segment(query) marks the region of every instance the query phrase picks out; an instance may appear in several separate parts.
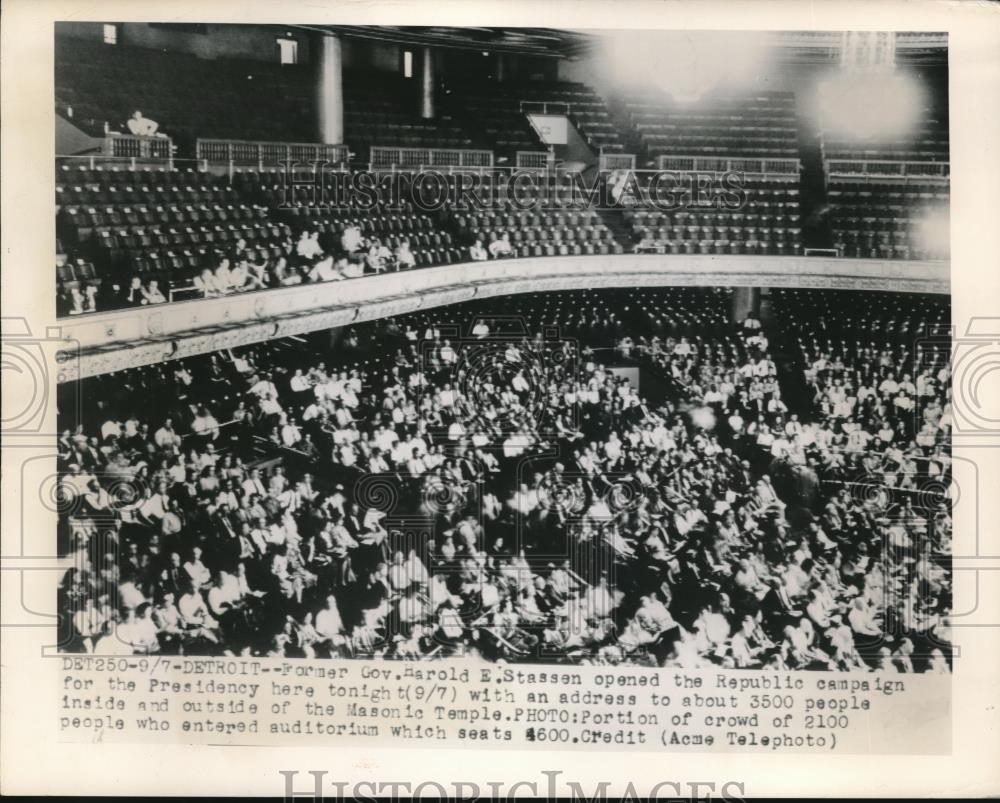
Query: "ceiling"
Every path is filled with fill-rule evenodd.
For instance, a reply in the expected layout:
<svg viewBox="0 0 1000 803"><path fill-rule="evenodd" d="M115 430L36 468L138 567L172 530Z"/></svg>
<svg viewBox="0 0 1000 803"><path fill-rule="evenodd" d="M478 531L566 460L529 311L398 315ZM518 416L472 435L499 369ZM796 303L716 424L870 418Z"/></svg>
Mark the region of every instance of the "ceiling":
<svg viewBox="0 0 1000 803"><path fill-rule="evenodd" d="M574 57L584 54L595 40L590 34L563 29L540 28L460 27L433 26L429 27L406 26L328 26L345 37L387 41L410 45L458 48L544 56Z"/></svg>
<svg viewBox="0 0 1000 803"><path fill-rule="evenodd" d="M585 55L611 31L520 27L376 26L323 26L323 30L335 31L346 37L394 42L408 45L442 47L570 58ZM787 63L836 63L839 58L841 31L775 31L766 35L774 47L782 51L780 60ZM911 64L942 64L947 62L947 33L929 32L896 32L896 61ZM316 30L316 26L299 26Z"/></svg>

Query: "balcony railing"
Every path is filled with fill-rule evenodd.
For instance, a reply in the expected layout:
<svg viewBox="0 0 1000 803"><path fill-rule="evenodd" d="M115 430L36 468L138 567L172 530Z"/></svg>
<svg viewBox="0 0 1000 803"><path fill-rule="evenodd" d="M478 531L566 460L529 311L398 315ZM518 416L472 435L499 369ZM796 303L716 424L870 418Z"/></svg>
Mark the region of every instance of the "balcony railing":
<svg viewBox="0 0 1000 803"><path fill-rule="evenodd" d="M947 179L950 175L950 162L931 162L884 160L855 160L831 159L826 162L826 173L830 178L905 179L926 179L930 178Z"/></svg>
<svg viewBox="0 0 1000 803"><path fill-rule="evenodd" d="M750 255L608 255L533 257L460 263L324 283L314 283L240 294L83 315L59 320L65 351L58 376L60 382L249 343L345 325L495 295L589 287L704 286L825 288L949 294L951 269L946 261L913 261Z"/></svg>
<svg viewBox="0 0 1000 803"><path fill-rule="evenodd" d="M326 162L332 164L345 163L349 157L348 145L339 144L270 142L237 140L209 139L198 139L196 143L197 157L211 163L230 163L236 165Z"/></svg>
<svg viewBox="0 0 1000 803"><path fill-rule="evenodd" d="M634 154L626 154L613 152L607 153L601 152L599 159L599 165L601 170L635 170L636 158Z"/></svg>
<svg viewBox="0 0 1000 803"><path fill-rule="evenodd" d="M526 114L565 115L568 116L571 112L571 104L566 101L541 101L523 100L519 102L519 109L521 113Z"/></svg>
<svg viewBox="0 0 1000 803"><path fill-rule="evenodd" d="M407 169L468 167L487 168L494 166L494 153L489 150L458 149L414 148L372 146L370 150L370 168L375 169L389 169L396 168Z"/></svg>
<svg viewBox="0 0 1000 803"><path fill-rule="evenodd" d="M554 161L554 156L551 152L545 151L517 151L515 164L517 168L530 169L545 169L551 166Z"/></svg>
<svg viewBox="0 0 1000 803"><path fill-rule="evenodd" d="M798 176L801 162L797 159L746 157L719 157L663 155L658 158L658 169L663 170L686 172L739 172L763 175Z"/></svg>
<svg viewBox="0 0 1000 803"><path fill-rule="evenodd" d="M105 156L120 158L155 159L172 159L174 152L174 145L172 139L167 136L138 136L130 134L109 134L105 137L103 151Z"/></svg>

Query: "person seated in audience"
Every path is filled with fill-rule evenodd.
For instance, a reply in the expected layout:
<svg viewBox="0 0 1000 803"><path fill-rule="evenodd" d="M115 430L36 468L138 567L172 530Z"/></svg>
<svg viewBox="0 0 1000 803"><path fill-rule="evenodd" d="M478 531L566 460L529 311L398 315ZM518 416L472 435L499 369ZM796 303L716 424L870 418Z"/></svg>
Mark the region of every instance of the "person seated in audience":
<svg viewBox="0 0 1000 803"><path fill-rule="evenodd" d="M240 258L235 264L229 272L228 279L229 286L232 292L242 292L248 289L248 282L249 280L246 260Z"/></svg>
<svg viewBox="0 0 1000 803"><path fill-rule="evenodd" d="M223 258L220 263L216 268L213 274L215 290L220 295L227 295L234 291L232 280L230 262L228 258Z"/></svg>
<svg viewBox="0 0 1000 803"><path fill-rule="evenodd" d="M144 305L146 301L144 297L144 290L140 276L133 276L130 280L129 285L121 292L119 305L123 307L136 307Z"/></svg>
<svg viewBox="0 0 1000 803"><path fill-rule="evenodd" d="M248 291L265 289L273 285L273 279L268 270L269 267L267 259L259 262L254 262L247 259L241 263L245 272L247 277L245 286Z"/></svg>
<svg viewBox="0 0 1000 803"><path fill-rule="evenodd" d="M224 293L219 287L215 276L210 268L204 268L199 275L195 277L193 283L196 290L205 298L211 298L220 296Z"/></svg>
<svg viewBox="0 0 1000 803"><path fill-rule="evenodd" d="M340 244L343 251L347 254L352 254L358 251L361 247L363 241L363 237L360 229L356 224L352 223L344 229L341 238Z"/></svg>
<svg viewBox="0 0 1000 803"><path fill-rule="evenodd" d="M156 136L165 136L158 131L159 125L156 121L144 116L140 110L135 110L127 122L127 128L132 135L149 137Z"/></svg>
<svg viewBox="0 0 1000 803"><path fill-rule="evenodd" d="M74 285L69 289L68 294L61 294L59 298L61 303L58 305L60 314L77 315L96 310L96 301L93 310L88 309L88 299L78 286Z"/></svg>
<svg viewBox="0 0 1000 803"><path fill-rule="evenodd" d="M98 298L98 288L95 284L87 283L84 287L84 312L92 312L97 311L98 307L97 296Z"/></svg>
<svg viewBox="0 0 1000 803"><path fill-rule="evenodd" d="M416 258L411 249L410 244L408 239L404 238L400 242L396 249L394 256L398 269L409 269L416 267Z"/></svg>
<svg viewBox="0 0 1000 803"><path fill-rule="evenodd" d="M190 427L191 433L196 436L206 448L206 455L211 456L213 451L211 442L219 438L220 432L219 423L209 410L203 405L199 405L196 410Z"/></svg>
<svg viewBox="0 0 1000 803"><path fill-rule="evenodd" d="M513 251L509 239L509 234L505 231L499 239L495 239L489 246L489 254L493 259L513 256Z"/></svg>
<svg viewBox="0 0 1000 803"><path fill-rule="evenodd" d="M490 335L490 329L486 320L480 317L476 322L472 329L472 335L477 339L484 339Z"/></svg>
<svg viewBox="0 0 1000 803"><path fill-rule="evenodd" d="M312 261L321 256L323 252L318 240L320 232L316 231L303 230L296 246L296 254L308 261Z"/></svg>
<svg viewBox="0 0 1000 803"><path fill-rule="evenodd" d="M474 261L485 261L489 258L486 249L483 247L481 239L477 238L470 248L470 258Z"/></svg>
<svg viewBox="0 0 1000 803"><path fill-rule="evenodd" d="M151 279L148 284L142 291L143 299L143 303L150 305L164 303L166 303L167 299L160 290L156 279Z"/></svg>
<svg viewBox="0 0 1000 803"><path fill-rule="evenodd" d="M277 285L282 286L293 286L302 283L302 276L296 271L289 266L287 258L283 256L279 256L275 262L272 270L272 274Z"/></svg>
<svg viewBox="0 0 1000 803"><path fill-rule="evenodd" d="M366 264L370 270L376 273L381 273L386 271L390 266L392 258L392 251L387 247L376 237L370 244L366 257Z"/></svg>
<svg viewBox="0 0 1000 803"><path fill-rule="evenodd" d="M249 254L249 249L248 244L245 238L240 237L233 246L229 253L230 262L235 265L248 258Z"/></svg>
<svg viewBox="0 0 1000 803"><path fill-rule="evenodd" d="M309 282L321 282L342 280L344 278L340 271L335 267L333 256L325 256L315 263L309 273Z"/></svg>
<svg viewBox="0 0 1000 803"><path fill-rule="evenodd" d="M340 272L346 278L358 278L364 275L365 265L365 260L352 258L341 260Z"/></svg>
<svg viewBox="0 0 1000 803"><path fill-rule="evenodd" d="M177 609L183 631L188 638L201 638L214 643L218 643L218 636L216 630L218 623L210 614L202 592L189 580L181 583L181 595L177 603Z"/></svg>

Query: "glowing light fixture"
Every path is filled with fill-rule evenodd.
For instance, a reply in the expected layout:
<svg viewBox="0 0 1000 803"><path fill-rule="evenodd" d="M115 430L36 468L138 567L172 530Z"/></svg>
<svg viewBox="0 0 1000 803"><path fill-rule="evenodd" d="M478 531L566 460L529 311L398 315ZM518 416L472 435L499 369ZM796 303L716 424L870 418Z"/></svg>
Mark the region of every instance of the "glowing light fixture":
<svg viewBox="0 0 1000 803"><path fill-rule="evenodd" d="M944 258L950 253L950 218L947 209L927 209L917 223L915 234L918 245L932 258Z"/></svg>
<svg viewBox="0 0 1000 803"><path fill-rule="evenodd" d="M694 102L711 90L721 86L733 87L753 83L767 52L764 37L751 32L685 31L628 31L616 34L607 40L605 53L611 73L620 83L660 88L681 102Z"/></svg>
<svg viewBox="0 0 1000 803"><path fill-rule="evenodd" d="M819 85L820 101L826 131L845 139L899 139L913 133L920 116L923 103L922 92L914 80L895 70L895 32L846 31L842 34L841 46L840 73Z"/></svg>
<svg viewBox="0 0 1000 803"><path fill-rule="evenodd" d="M850 72L829 80L820 85L820 97L825 129L841 138L858 139L882 139L903 138L912 133L921 114L923 96L919 86L907 76L896 73L862 73Z"/></svg>

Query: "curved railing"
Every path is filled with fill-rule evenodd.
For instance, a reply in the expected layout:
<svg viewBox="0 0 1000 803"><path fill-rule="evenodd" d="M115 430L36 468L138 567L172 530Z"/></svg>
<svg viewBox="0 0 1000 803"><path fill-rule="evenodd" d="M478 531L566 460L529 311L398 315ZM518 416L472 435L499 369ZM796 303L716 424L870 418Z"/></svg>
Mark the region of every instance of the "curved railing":
<svg viewBox="0 0 1000 803"><path fill-rule="evenodd" d="M628 255L567 256L464 263L325 283L309 284L241 295L182 302L96 314L60 321L62 337L67 341L59 377L61 381L222 349L485 297L540 291L610 287L659 286L735 286L852 289L949 294L951 270L946 262L860 260L807 257Z"/></svg>

